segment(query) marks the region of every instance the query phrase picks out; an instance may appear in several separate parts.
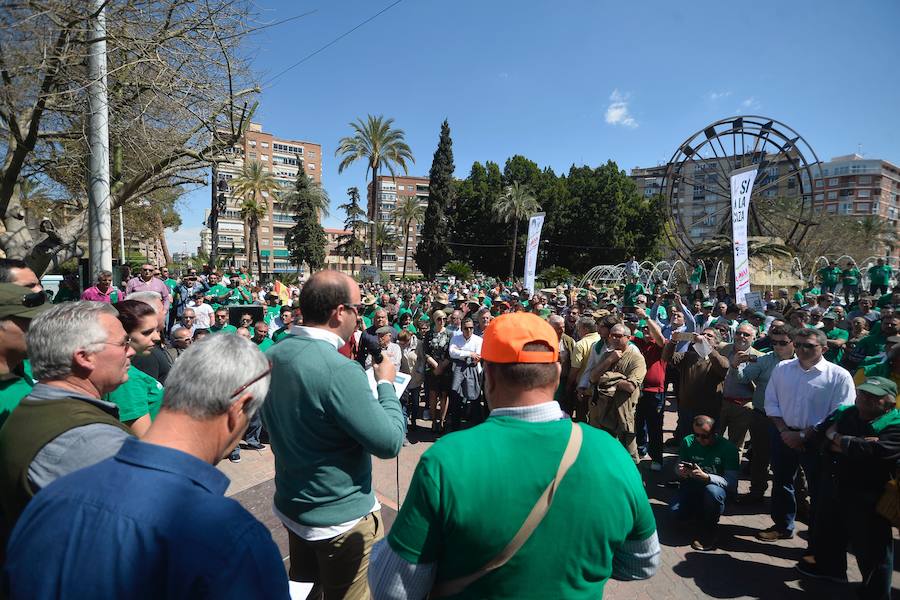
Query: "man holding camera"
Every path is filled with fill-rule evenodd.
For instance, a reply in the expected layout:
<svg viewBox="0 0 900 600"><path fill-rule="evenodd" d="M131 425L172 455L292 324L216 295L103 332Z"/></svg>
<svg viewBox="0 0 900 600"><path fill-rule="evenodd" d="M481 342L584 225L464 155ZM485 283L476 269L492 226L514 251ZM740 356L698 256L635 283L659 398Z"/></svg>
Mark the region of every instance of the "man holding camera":
<svg viewBox="0 0 900 600"><path fill-rule="evenodd" d="M701 530L691 545L695 550L704 551L715 550L718 520L724 511L727 495L736 493L739 470L738 451L734 444L714 432L715 420L707 415L698 415L692 422L693 434L685 436L679 448L679 462L677 472L681 482L675 501L671 504L671 510L678 518L687 519L693 516L700 516Z"/></svg>
<svg viewBox="0 0 900 600"><path fill-rule="evenodd" d="M374 396L361 365L337 352L353 334L362 308L358 284L342 273L326 270L314 274L303 287L299 300L304 325L292 327L290 334L266 352L273 365L271 390L262 412L276 460L274 510L288 530L291 580L315 583L309 598L369 598L366 577L371 546L385 534L379 506L372 489L372 454L383 459L396 457L402 447L405 431L403 414L393 384L397 369L391 360L383 359L373 365L378 390Z"/></svg>

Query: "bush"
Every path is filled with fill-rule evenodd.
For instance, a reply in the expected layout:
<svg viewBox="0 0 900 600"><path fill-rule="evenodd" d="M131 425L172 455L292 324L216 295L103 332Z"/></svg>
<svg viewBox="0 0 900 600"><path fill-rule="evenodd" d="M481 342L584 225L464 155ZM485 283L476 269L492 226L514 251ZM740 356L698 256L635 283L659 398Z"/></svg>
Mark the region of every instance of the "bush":
<svg viewBox="0 0 900 600"><path fill-rule="evenodd" d="M471 278L473 273L472 267L467 263L460 261L452 261L447 263L443 270L445 274L457 277L457 281L465 281Z"/></svg>
<svg viewBox="0 0 900 600"><path fill-rule="evenodd" d="M543 287L553 287L560 284L570 282L575 277L567 268L554 265L546 268L537 275L536 279L543 284Z"/></svg>

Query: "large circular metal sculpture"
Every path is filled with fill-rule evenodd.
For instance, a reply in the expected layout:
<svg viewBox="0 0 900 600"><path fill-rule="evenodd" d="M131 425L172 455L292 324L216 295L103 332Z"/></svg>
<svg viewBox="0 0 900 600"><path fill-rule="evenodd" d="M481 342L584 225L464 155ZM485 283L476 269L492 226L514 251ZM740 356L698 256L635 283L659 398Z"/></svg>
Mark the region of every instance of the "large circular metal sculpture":
<svg viewBox="0 0 900 600"><path fill-rule="evenodd" d="M674 226L666 229L673 246L683 258L688 259L696 245L716 235L731 235L730 174L733 170L753 164L758 165L758 172L753 186L749 210L749 235L779 238L790 248L797 248L813 223L813 183L818 174L818 157L805 139L784 123L761 116L742 116L718 121L697 132L680 145L667 165L662 184L662 188Z"/></svg>

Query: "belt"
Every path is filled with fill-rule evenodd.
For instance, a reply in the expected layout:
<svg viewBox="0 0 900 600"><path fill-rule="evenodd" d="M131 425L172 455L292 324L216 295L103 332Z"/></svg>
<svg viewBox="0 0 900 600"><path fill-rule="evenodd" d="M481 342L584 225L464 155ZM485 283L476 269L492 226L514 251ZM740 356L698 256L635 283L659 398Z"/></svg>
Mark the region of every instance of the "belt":
<svg viewBox="0 0 900 600"><path fill-rule="evenodd" d="M752 397L745 398L737 397L729 397L725 396L724 399L734 404L739 406L743 406L752 400Z"/></svg>

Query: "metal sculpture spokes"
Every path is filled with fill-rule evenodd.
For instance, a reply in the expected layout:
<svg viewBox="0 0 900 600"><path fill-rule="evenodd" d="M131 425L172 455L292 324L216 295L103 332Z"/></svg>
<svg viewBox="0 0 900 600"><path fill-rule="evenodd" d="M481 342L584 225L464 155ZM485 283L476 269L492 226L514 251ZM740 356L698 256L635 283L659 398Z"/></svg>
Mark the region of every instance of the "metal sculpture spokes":
<svg viewBox="0 0 900 600"><path fill-rule="evenodd" d="M812 183L819 174L818 159L812 148L798 133L784 123L762 116L742 116L718 121L697 132L681 144L668 163L662 185L674 226L666 229L672 244L683 258L688 258L695 245L716 235L730 235L730 174L733 170L751 165L759 165L752 192L749 216L749 235L779 238L790 248L797 248L813 223Z"/></svg>

